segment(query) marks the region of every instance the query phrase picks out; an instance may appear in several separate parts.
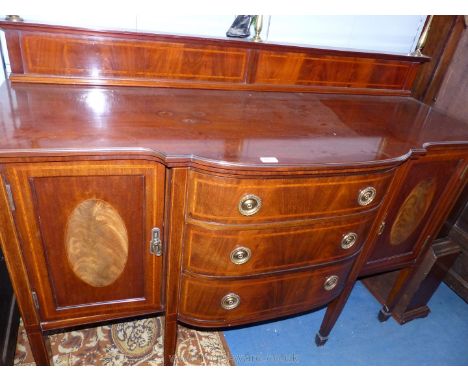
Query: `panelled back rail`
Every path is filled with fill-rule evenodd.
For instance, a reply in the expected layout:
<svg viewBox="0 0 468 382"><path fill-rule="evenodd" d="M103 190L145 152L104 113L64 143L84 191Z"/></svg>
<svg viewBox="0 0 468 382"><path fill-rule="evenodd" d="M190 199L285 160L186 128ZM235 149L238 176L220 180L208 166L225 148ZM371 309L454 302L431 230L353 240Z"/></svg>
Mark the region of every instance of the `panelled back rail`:
<svg viewBox="0 0 468 382"><path fill-rule="evenodd" d="M301 46L286 46L272 43L252 42L233 39L204 38L110 31L93 31L85 29L11 22L1 22L0 27L5 31L7 44L9 49L12 72L11 80L21 82L70 83L90 84L198 88L315 92L352 93L370 93L409 94L419 65L429 59L425 57L368 53Z"/></svg>
<svg viewBox="0 0 468 382"><path fill-rule="evenodd" d="M308 311L327 305L327 312L315 341L322 346L341 312L358 277L401 269L398 286L407 283L467 181L468 126L403 95L409 90L421 58L325 50L229 40L154 35L125 32L106 32L18 23L0 23L6 34L12 69L11 81L0 86L0 234L1 244L36 364L51 363L48 331L130 317L165 314L164 363L171 364L176 356L177 322L208 328L236 326ZM390 314L400 296L390 293L383 312ZM304 93L312 91L374 93L370 95ZM50 82L31 84L17 82Z"/></svg>

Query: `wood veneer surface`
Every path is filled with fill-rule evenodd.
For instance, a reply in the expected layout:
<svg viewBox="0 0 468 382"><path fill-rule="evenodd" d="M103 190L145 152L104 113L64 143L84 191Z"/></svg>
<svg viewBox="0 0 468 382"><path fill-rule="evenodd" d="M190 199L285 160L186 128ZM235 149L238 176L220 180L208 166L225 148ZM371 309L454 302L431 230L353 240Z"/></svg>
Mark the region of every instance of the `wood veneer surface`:
<svg viewBox="0 0 468 382"><path fill-rule="evenodd" d="M158 34L132 31L107 31L16 22L0 22L0 29L4 30L10 56L12 72L10 78L13 82L141 86L211 89L247 89L259 91L290 91L365 94L409 95L419 65L429 60L427 56L405 55L303 46L246 40Z"/></svg>
<svg viewBox="0 0 468 382"><path fill-rule="evenodd" d="M68 155L73 151L100 153L130 151L160 158L170 166L185 165L189 162L201 162L217 166L231 166L273 168L299 166L308 167L328 165L355 166L363 163L391 161L409 154L411 149L421 149L429 144L468 142L468 125L444 115L408 97L337 95L181 89L101 87L63 85L15 84L4 83L0 88L0 157L25 157L31 155ZM264 164L260 157L277 157L278 163Z"/></svg>

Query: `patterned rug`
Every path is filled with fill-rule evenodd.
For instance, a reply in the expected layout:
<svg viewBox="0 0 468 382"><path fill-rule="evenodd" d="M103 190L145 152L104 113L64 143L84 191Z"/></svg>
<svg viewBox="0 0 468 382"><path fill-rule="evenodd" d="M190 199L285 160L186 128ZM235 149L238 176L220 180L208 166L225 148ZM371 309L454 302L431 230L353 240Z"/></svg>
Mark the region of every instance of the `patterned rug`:
<svg viewBox="0 0 468 382"><path fill-rule="evenodd" d="M121 365L163 365L163 318L157 317L125 322L50 335L49 337L52 349L54 364L63 366L96 365L116 366ZM178 334L178 342L175 365L215 365L226 366L233 365L232 358L222 332L195 331L179 325ZM14 364L18 366L35 365L30 349L26 333L21 321L19 331Z"/></svg>

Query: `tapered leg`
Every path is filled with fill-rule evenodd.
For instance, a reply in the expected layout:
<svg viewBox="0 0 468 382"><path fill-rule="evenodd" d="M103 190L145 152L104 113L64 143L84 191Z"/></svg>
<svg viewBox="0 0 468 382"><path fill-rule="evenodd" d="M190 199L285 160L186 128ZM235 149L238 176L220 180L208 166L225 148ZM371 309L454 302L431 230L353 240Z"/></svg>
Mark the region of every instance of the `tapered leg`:
<svg viewBox="0 0 468 382"><path fill-rule="evenodd" d="M387 297L384 304L379 312L377 317L380 322L384 322L388 320L392 315L392 311L396 306L402 296L402 294L405 289L405 285L407 284L414 269L413 267L409 267L402 270L399 275Z"/></svg>
<svg viewBox="0 0 468 382"><path fill-rule="evenodd" d="M11 212L3 176L0 176L0 243L5 256L6 263L12 284L29 341L33 356L37 365L50 365L51 361L51 351L49 342L47 337L43 335L40 329L40 319L31 294L29 284L28 272L24 262L12 213Z"/></svg>
<svg viewBox="0 0 468 382"><path fill-rule="evenodd" d="M322 335L318 332L315 337L315 342L317 346L322 346L328 341L328 337L322 337Z"/></svg>
<svg viewBox="0 0 468 382"><path fill-rule="evenodd" d="M166 305L165 320L164 343L164 365L171 365L175 364L177 340L177 311L179 291L179 280L181 265L181 258L183 251L183 240L185 221L185 210L186 192L188 173L186 169L174 169L170 175L168 174L167 184L170 185L170 200L171 206L168 227L171 233L168 241L166 259L172 259L167 263L166 290Z"/></svg>
<svg viewBox="0 0 468 382"><path fill-rule="evenodd" d="M349 283L345 288L341 294L327 306L326 312L320 328L315 338L315 342L317 346L323 346L327 341L329 335L342 311L351 292L353 287L354 283Z"/></svg>
<svg viewBox="0 0 468 382"><path fill-rule="evenodd" d="M177 320L173 319L169 319L166 315L165 323L164 336L164 366L171 366L175 364L177 340Z"/></svg>
<svg viewBox="0 0 468 382"><path fill-rule="evenodd" d="M387 306L384 305L378 313L378 315L377 317L380 322L384 322L388 320L391 316L392 315L390 310L389 310Z"/></svg>
<svg viewBox="0 0 468 382"><path fill-rule="evenodd" d="M332 301L328 306L319 331L316 335L315 342L317 346L322 346L327 342L328 337L343 309L350 295L355 283L348 283L348 284L338 298ZM391 316L391 310L399 300L401 288L400 287L406 283L411 272L411 267L402 271L387 299L387 302L378 315L379 321L384 322Z"/></svg>
<svg viewBox="0 0 468 382"><path fill-rule="evenodd" d="M32 354L33 354L34 360L37 366L50 366L52 363L52 354L50 344L48 337L39 330L30 329L26 329L27 334Z"/></svg>

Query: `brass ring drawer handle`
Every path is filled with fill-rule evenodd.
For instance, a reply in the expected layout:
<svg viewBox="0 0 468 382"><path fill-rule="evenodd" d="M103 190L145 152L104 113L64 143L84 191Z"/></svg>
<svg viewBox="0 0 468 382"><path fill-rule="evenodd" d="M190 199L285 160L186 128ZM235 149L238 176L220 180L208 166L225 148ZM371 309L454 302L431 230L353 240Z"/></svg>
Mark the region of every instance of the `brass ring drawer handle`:
<svg viewBox="0 0 468 382"><path fill-rule="evenodd" d="M326 291L330 291L334 289L337 285L339 280L339 277L336 275L331 275L333 276L329 276L325 281L323 285L323 287Z"/></svg>
<svg viewBox="0 0 468 382"><path fill-rule="evenodd" d="M376 188L370 186L360 190L358 197L358 201L359 205L364 206L366 206L370 204L375 199L376 193Z"/></svg>
<svg viewBox="0 0 468 382"><path fill-rule="evenodd" d="M253 194L248 194L244 196L243 196L239 202L238 208L240 213L245 216L250 216L256 214L260 209L262 205L262 201L261 198Z"/></svg>
<svg viewBox="0 0 468 382"><path fill-rule="evenodd" d="M250 259L251 255L251 251L249 248L245 247L236 247L230 254L230 258L233 264L240 265L245 263Z"/></svg>
<svg viewBox="0 0 468 382"><path fill-rule="evenodd" d="M357 240L358 236L357 234L353 232L348 232L350 233L345 234L342 239L341 244L342 249L348 249L355 245L355 244Z"/></svg>
<svg viewBox="0 0 468 382"><path fill-rule="evenodd" d="M237 294L233 293L229 293L222 298L221 303L221 307L226 310L230 310L234 309L239 306L240 302L240 298Z"/></svg>

